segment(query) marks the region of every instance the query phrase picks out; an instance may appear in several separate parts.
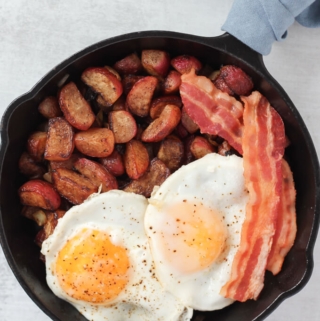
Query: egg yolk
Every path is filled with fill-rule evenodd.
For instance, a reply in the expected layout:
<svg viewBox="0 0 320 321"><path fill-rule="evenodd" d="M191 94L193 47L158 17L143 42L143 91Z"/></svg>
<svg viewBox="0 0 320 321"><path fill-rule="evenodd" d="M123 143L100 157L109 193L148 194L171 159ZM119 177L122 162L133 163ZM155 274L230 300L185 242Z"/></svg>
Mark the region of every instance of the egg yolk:
<svg viewBox="0 0 320 321"><path fill-rule="evenodd" d="M191 273L202 270L210 266L219 256L224 249L227 232L220 215L211 209L198 202L183 201L182 203L177 203L165 209L162 217L163 228L155 228L153 236L160 239L161 249L164 259L169 264L177 270L183 273Z"/></svg>
<svg viewBox="0 0 320 321"><path fill-rule="evenodd" d="M61 287L68 295L76 299L92 303L100 303L109 301L115 299L125 287L128 281L128 271L130 264L126 249L120 246L115 245L111 242L108 234L102 231L86 228L84 228L64 245L58 254L55 267L55 272Z"/></svg>

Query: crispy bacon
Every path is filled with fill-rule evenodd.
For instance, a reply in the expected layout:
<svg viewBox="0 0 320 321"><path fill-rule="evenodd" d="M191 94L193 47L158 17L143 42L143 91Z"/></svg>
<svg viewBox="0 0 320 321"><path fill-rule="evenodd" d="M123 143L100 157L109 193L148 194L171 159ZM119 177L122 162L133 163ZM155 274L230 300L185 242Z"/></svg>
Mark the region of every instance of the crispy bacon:
<svg viewBox="0 0 320 321"><path fill-rule="evenodd" d="M268 259L267 266L267 270L271 271L275 275L279 273L282 267L283 262L285 257L293 245L295 238L297 229L296 222L296 216L295 201L296 193L294 185L293 175L290 168L288 163L283 159L282 162L282 173L283 177L282 184L282 192L280 201L281 205L281 210L278 217L276 224L276 231L274 236L273 241L272 247Z"/></svg>
<svg viewBox="0 0 320 321"><path fill-rule="evenodd" d="M214 84L206 77L196 75L193 68L190 72L181 76L181 80L180 93L186 112L200 128L201 132L214 135L218 135L227 140L232 147L242 154L242 136L243 126L241 122L241 118L243 114L243 107L241 103L234 98L216 88Z"/></svg>
<svg viewBox="0 0 320 321"><path fill-rule="evenodd" d="M271 247L280 206L280 200L282 185L282 158L284 153L285 139L284 125L280 116L270 105L266 98L258 92L254 92L248 97L242 97L245 107L243 116L244 126L244 131L242 140L244 164L244 175L247 188L249 192L249 199L246 209L246 218L242 228L240 245L233 262L230 279L223 287L220 293L226 297L243 302L249 299L256 299L264 286L264 276L268 257Z"/></svg>

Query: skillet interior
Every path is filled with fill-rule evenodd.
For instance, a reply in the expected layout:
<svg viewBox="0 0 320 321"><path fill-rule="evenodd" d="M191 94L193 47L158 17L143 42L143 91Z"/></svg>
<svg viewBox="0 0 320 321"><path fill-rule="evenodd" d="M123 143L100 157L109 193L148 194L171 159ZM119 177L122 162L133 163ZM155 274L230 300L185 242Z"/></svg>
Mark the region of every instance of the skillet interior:
<svg viewBox="0 0 320 321"><path fill-rule="evenodd" d="M31 92L19 98L10 105L2 119L1 129L2 133L1 162L1 177L0 190L1 208L0 235L4 252L12 269L21 285L38 306L55 321L86 321L73 307L54 296L47 286L45 279L45 270L43 264L39 259L39 248L32 242L36 233L36 228L32 222L20 216L20 207L17 190L24 180L18 172L18 160L24 148L27 137L42 120L37 111L38 103L48 95L56 94L58 82L68 73L70 79L79 79L82 71L89 66L110 65L130 53L144 49L165 49L173 56L181 54L192 54L215 69L222 64L235 64L252 76L256 88L265 95L284 119L287 135L292 143L286 154L294 174L297 192L297 216L298 230L297 239L293 248L288 255L280 274L274 278L269 272L266 276L265 286L258 300L244 303L236 303L220 311L208 312L195 312L194 321L210 320L239 321L262 320L280 304L282 300L300 290L307 282L311 274L313 265L312 254L319 222L319 166L315 150L308 132L300 116L287 95L266 70L260 56L229 35L225 35L215 38L205 38L168 32L143 32L116 37L94 45L73 56L58 66L40 81Z"/></svg>

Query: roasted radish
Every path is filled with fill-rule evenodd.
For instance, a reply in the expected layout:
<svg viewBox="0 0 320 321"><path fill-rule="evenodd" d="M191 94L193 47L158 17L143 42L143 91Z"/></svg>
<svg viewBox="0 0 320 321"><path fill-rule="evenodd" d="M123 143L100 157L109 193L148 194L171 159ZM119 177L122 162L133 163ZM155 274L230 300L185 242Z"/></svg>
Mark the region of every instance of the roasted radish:
<svg viewBox="0 0 320 321"><path fill-rule="evenodd" d="M136 121L130 113L124 110L120 110L118 111L114 111L110 112L108 118L109 122L109 126L112 131L114 134L114 139L115 143L126 143L128 142L136 135L137 129Z"/></svg>
<svg viewBox="0 0 320 321"><path fill-rule="evenodd" d="M235 94L240 95L249 95L253 88L253 83L250 77L240 68L233 65L226 65L221 68L219 77L220 77L224 80L226 84Z"/></svg>
<svg viewBox="0 0 320 321"><path fill-rule="evenodd" d="M171 64L173 68L181 74L189 73L194 68L196 73L200 71L202 67L201 63L198 59L193 56L186 55L182 55L176 57L171 60Z"/></svg>
<svg viewBox="0 0 320 321"><path fill-rule="evenodd" d="M114 147L114 136L113 132L109 129L105 128L93 128L86 131L79 132L75 134L75 145L78 150L85 155L93 157L106 157L110 155L113 151Z"/></svg>
<svg viewBox="0 0 320 321"><path fill-rule="evenodd" d="M117 181L113 175L108 172L101 164L85 158L80 158L74 163L74 168L84 176L88 178L95 186L100 187L102 192L106 192L112 189L117 189L118 187Z"/></svg>
<svg viewBox="0 0 320 321"><path fill-rule="evenodd" d="M135 74L141 71L142 70L142 66L140 58L136 55L138 54L133 53L118 61L113 65L114 69L118 71L120 74L124 75L131 74Z"/></svg>
<svg viewBox="0 0 320 321"><path fill-rule="evenodd" d="M139 141L135 140L132 140L126 144L126 150L124 156L124 163L126 171L129 177L133 179L136 179L142 176L146 171L149 165L149 157L148 152L145 146Z"/></svg>
<svg viewBox="0 0 320 321"><path fill-rule="evenodd" d="M170 57L168 53L164 51L160 50L143 50L141 56L141 61L144 68L150 75L162 78L166 77L170 64Z"/></svg>
<svg viewBox="0 0 320 321"><path fill-rule="evenodd" d="M102 68L96 67L98 68L88 68L82 73L81 78L84 83L90 87L96 92L100 94L107 103L111 106L121 95L123 91L122 85L120 80L111 72L107 68Z"/></svg>
<svg viewBox="0 0 320 321"><path fill-rule="evenodd" d="M142 117L146 117L149 113L152 98L155 90L157 86L158 82L157 78L151 76L147 76L137 81L132 88L128 94L127 98L126 103L131 112L136 115Z"/></svg>
<svg viewBox="0 0 320 321"><path fill-rule="evenodd" d="M38 107L38 111L46 118L50 119L51 118L58 117L62 116L62 112L59 105L58 100L56 97L52 96L48 96L40 103Z"/></svg>
<svg viewBox="0 0 320 321"><path fill-rule="evenodd" d="M60 207L61 200L59 195L50 183L40 180L36 179L27 182L19 188L19 192L20 200L23 205L31 206L49 210L55 210Z"/></svg>
<svg viewBox="0 0 320 321"><path fill-rule="evenodd" d="M181 82L181 74L178 72L174 70L173 70L171 71L170 71L164 81L163 86L163 93L169 95L178 92Z"/></svg>
<svg viewBox="0 0 320 321"><path fill-rule="evenodd" d="M180 109L182 106L181 98L177 96L171 95L169 96L162 96L157 98L152 101L150 109L150 117L153 119L155 119L159 117L163 110L165 106L169 104L178 106Z"/></svg>
<svg viewBox="0 0 320 321"><path fill-rule="evenodd" d="M144 78L144 76L133 75L129 74L130 75L125 75L122 80L123 92L126 96L130 92L132 88L135 84L136 83L140 80Z"/></svg>
<svg viewBox="0 0 320 321"><path fill-rule="evenodd" d="M215 152L215 149L204 137L200 136L196 136L192 142L191 143L190 148L191 152L196 159L199 159L210 153Z"/></svg>
<svg viewBox="0 0 320 321"><path fill-rule="evenodd" d="M171 173L178 169L181 165L184 153L184 147L182 142L178 137L171 135L170 135L164 139L161 143L157 156L166 166L170 169Z"/></svg>
<svg viewBox="0 0 320 321"><path fill-rule="evenodd" d="M235 94L227 84L224 79L220 76L218 76L213 82L216 87L223 92L224 92L232 96Z"/></svg>
<svg viewBox="0 0 320 321"><path fill-rule="evenodd" d="M19 160L19 168L20 172L29 178L33 179L37 178L41 178L44 174L46 170L45 169L43 165L41 164L36 163L35 161L28 153L24 152L21 156Z"/></svg>
<svg viewBox="0 0 320 321"><path fill-rule="evenodd" d="M49 120L49 125L44 156L45 160L56 161L63 161L69 159L74 149L74 134L73 130L71 126L65 119L61 117L56 117L58 118L53 118Z"/></svg>
<svg viewBox="0 0 320 321"><path fill-rule="evenodd" d="M43 159L46 146L47 137L47 133L45 132L37 131L29 136L27 143L27 150L30 156L37 162L41 162Z"/></svg>
<svg viewBox="0 0 320 321"><path fill-rule="evenodd" d="M157 118L146 128L141 137L142 142L159 142L171 133L178 124L181 117L181 113L180 108L175 105L166 105L163 110L159 117Z"/></svg>
<svg viewBox="0 0 320 321"><path fill-rule="evenodd" d="M81 94L76 85L72 82L70 82L61 89L59 96L59 101L60 107L67 121L74 127L80 130L85 130L91 127L95 119L95 116L88 102L84 98Z"/></svg>
<svg viewBox="0 0 320 321"><path fill-rule="evenodd" d="M71 170L62 168L58 168L52 172L53 183L56 189L60 194L62 196L66 199L73 204L81 204L85 200L92 194L98 191L98 187L94 184L87 178Z"/></svg>
<svg viewBox="0 0 320 321"><path fill-rule="evenodd" d="M120 176L124 174L125 172L125 170L122 156L115 148L111 155L107 157L101 158L100 159L101 164L113 175L116 176Z"/></svg>
<svg viewBox="0 0 320 321"><path fill-rule="evenodd" d="M75 162L81 157L80 154L76 153L73 153L69 159L64 161L51 161L49 162L50 166L50 170L52 171L58 168L62 168L71 169L69 170L73 169L74 165Z"/></svg>
<svg viewBox="0 0 320 321"><path fill-rule="evenodd" d="M137 179L131 181L124 189L124 191L138 194L143 195L149 198L155 186L160 186L166 179L170 175L170 171L162 161L156 158L151 161L150 166L144 175Z"/></svg>
<svg viewBox="0 0 320 321"><path fill-rule="evenodd" d="M195 133L199 128L197 124L190 118L186 111L184 107L182 108L181 119L181 123L187 131L191 134Z"/></svg>

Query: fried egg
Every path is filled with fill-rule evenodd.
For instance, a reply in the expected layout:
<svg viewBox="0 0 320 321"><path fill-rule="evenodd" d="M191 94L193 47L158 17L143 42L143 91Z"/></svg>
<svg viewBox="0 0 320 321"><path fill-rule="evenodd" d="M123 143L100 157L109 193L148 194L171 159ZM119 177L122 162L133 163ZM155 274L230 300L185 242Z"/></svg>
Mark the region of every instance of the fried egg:
<svg viewBox="0 0 320 321"><path fill-rule="evenodd" d="M184 306L179 299L164 290L155 275L153 261L143 223L144 216L148 201L142 196L121 191L110 191L102 194L95 194L82 204L72 208L59 220L54 232L42 245L42 253L46 259L47 282L52 291L60 298L67 301L77 308L87 319L96 321L109 320L116 321L133 320L186 321L192 318L192 309Z"/></svg>
<svg viewBox="0 0 320 321"><path fill-rule="evenodd" d="M245 209L248 198L248 193L245 187L243 173L243 159L234 155L227 157L212 153L181 168L171 175L151 196L145 217L145 227L149 240L155 264L156 275L164 288L182 301L184 305L203 311L220 309L232 303L231 299L224 298L219 293L222 287L229 279L233 260L239 245L242 225L245 217Z"/></svg>

